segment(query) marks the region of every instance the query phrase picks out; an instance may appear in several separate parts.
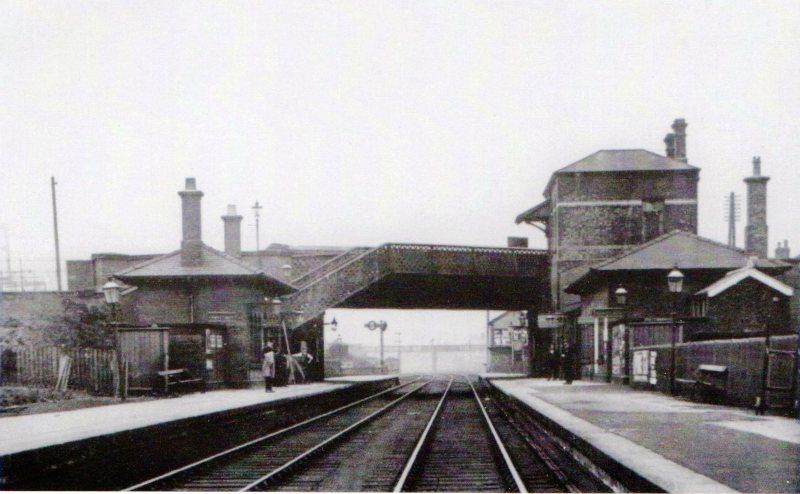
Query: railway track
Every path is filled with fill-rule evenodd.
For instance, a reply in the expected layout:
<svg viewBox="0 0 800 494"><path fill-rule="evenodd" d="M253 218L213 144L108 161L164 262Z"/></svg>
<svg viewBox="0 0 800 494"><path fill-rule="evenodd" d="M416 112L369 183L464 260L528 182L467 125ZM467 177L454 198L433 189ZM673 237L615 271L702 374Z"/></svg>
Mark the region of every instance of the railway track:
<svg viewBox="0 0 800 494"><path fill-rule="evenodd" d="M482 397L469 378L418 380L395 387L359 401L240 445L131 487L125 490L244 491L379 491L564 492L597 489L598 484L572 482L560 465L552 448L536 448L539 438L533 439L487 396Z"/></svg>

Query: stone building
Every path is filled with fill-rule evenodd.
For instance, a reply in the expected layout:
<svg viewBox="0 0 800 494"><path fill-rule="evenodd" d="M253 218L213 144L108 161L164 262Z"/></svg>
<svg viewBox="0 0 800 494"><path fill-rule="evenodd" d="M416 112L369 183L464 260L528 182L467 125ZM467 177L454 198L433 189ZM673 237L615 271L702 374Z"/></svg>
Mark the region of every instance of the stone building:
<svg viewBox="0 0 800 494"><path fill-rule="evenodd" d="M687 164L686 145L686 121L677 118L672 125L674 133L668 134L665 140L667 146L666 157L643 149L600 150L553 173L545 189L543 202L518 215L515 222L532 224L545 232L551 257L551 294L553 311L564 313L578 309L580 302L578 297L565 293L563 289L586 272L587 267L616 255L625 250L676 229L697 233L697 186L700 169Z"/></svg>

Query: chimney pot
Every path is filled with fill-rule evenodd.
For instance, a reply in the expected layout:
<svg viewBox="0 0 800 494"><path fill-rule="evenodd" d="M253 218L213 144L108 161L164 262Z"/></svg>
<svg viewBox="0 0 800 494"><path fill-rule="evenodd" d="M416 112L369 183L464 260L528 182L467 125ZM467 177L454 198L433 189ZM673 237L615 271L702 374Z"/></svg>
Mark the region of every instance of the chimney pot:
<svg viewBox="0 0 800 494"><path fill-rule="evenodd" d="M511 236L507 238L507 246L510 248L528 248L528 237L517 237Z"/></svg>
<svg viewBox="0 0 800 494"><path fill-rule="evenodd" d="M185 190L189 191L193 191L196 190L196 179L192 177L187 177L185 180Z"/></svg>
<svg viewBox="0 0 800 494"><path fill-rule="evenodd" d="M674 153L675 154L674 158L685 163L687 162L686 143L686 128L688 124L686 122L684 118L674 119L672 126L674 133L674 144L675 148Z"/></svg>
<svg viewBox="0 0 800 494"><path fill-rule="evenodd" d="M666 156L670 158L675 158L675 134L669 133L664 137L664 142L666 146Z"/></svg>
<svg viewBox="0 0 800 494"><path fill-rule="evenodd" d="M761 160L759 156L754 156L752 160L753 170L753 176L757 177L761 175Z"/></svg>

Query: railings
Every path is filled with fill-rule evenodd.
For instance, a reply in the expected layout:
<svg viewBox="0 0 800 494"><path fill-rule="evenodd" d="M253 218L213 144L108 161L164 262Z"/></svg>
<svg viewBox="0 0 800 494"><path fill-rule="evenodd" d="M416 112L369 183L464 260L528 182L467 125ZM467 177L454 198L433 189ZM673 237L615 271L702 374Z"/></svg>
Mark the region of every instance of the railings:
<svg viewBox="0 0 800 494"><path fill-rule="evenodd" d="M319 278L330 272L334 271L348 262L353 259L372 249L368 247L356 247L347 251L340 255L335 257L311 270L296 279L291 280L291 284L296 287L302 288Z"/></svg>
<svg viewBox="0 0 800 494"><path fill-rule="evenodd" d="M309 275L308 279L299 278L292 283L302 288L287 297L287 309L303 312L294 322L294 326L298 326L316 317L329 308L335 306L389 274L456 275L469 276L540 277L547 268L548 258L547 252L542 250L413 244L403 244L389 243L367 251L363 248L354 249L330 261L316 270L316 276Z"/></svg>

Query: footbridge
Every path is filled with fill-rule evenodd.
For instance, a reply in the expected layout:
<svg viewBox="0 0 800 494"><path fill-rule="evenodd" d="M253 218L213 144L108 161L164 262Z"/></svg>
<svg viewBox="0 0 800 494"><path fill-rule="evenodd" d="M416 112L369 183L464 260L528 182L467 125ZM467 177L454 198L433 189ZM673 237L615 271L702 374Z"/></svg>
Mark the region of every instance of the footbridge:
<svg viewBox="0 0 800 494"><path fill-rule="evenodd" d="M328 308L361 308L522 310L545 306L549 292L549 259L547 251L532 249L387 243L374 248L354 248L291 282L298 289L286 297L284 307L298 315L292 319L291 326L298 327L318 317Z"/></svg>

